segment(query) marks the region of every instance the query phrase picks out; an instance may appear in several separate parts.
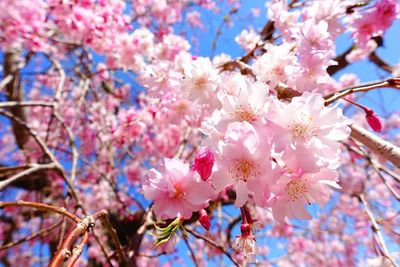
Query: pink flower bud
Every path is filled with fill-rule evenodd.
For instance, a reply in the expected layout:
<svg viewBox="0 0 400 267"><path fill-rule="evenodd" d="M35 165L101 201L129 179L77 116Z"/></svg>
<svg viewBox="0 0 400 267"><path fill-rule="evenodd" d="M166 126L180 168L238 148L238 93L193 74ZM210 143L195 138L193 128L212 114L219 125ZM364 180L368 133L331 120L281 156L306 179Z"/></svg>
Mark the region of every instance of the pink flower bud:
<svg viewBox="0 0 400 267"><path fill-rule="evenodd" d="M373 130L377 132L381 132L382 128L382 124L377 114L376 115L372 109L367 109L365 110L366 114L366 119L369 125Z"/></svg>
<svg viewBox="0 0 400 267"><path fill-rule="evenodd" d="M202 226L208 231L209 231L210 225L210 219L207 213L207 212L203 209L199 211L200 215L199 221Z"/></svg>
<svg viewBox="0 0 400 267"><path fill-rule="evenodd" d="M210 177L212 172L212 168L214 164L214 156L212 152L210 150L206 149L201 149L197 154L194 160L193 170L197 171L203 181L207 181L209 177Z"/></svg>
<svg viewBox="0 0 400 267"><path fill-rule="evenodd" d="M382 129L382 125L378 115L375 114L373 110L367 107L352 101L348 99L345 98L343 99L363 109L366 114L366 118L367 122L372 129L377 132L380 132Z"/></svg>

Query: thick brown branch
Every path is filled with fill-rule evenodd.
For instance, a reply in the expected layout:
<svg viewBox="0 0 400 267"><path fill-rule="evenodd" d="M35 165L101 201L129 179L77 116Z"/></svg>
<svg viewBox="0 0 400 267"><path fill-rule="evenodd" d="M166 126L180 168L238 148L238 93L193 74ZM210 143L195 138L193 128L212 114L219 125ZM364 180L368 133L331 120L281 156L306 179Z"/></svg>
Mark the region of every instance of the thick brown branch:
<svg viewBox="0 0 400 267"><path fill-rule="evenodd" d="M61 266L63 262L68 260L72 255L71 249L73 245L79 237L87 233L90 228L94 226L95 221L92 216L87 216L80 220L77 224L75 228L65 237L59 249L56 254L51 260L48 267L56 267ZM73 261L75 257L74 256Z"/></svg>
<svg viewBox="0 0 400 267"><path fill-rule="evenodd" d="M4 63L3 65L5 78L12 76L11 80L6 83L7 101L17 101L19 102L23 100L23 90L20 84L19 69L20 71L20 56L18 51L10 51L5 53L4 58ZM23 148L29 138L29 134L27 130L18 123L13 120L12 123L12 127L16 142L19 148ZM22 106L15 106L10 108L10 112L16 117L25 123L26 119L24 110Z"/></svg>
<svg viewBox="0 0 400 267"><path fill-rule="evenodd" d="M334 74L348 66L350 63L346 60L346 56L353 50L353 45L346 50L346 51L339 55L335 58L333 60L337 62L337 65L332 65L327 68L327 73L331 76L335 75Z"/></svg>
<svg viewBox="0 0 400 267"><path fill-rule="evenodd" d="M50 107L54 107L54 103L53 102L45 101L21 101L23 102L15 101L9 101L5 102L0 102L0 108L12 107L19 106L37 106Z"/></svg>
<svg viewBox="0 0 400 267"><path fill-rule="evenodd" d="M46 177L46 170L40 170L42 171L37 171L28 175L24 178L18 179L9 185L27 190L41 190L49 186L51 182L47 179L43 179ZM0 182L6 180L12 176L17 174L19 172L30 168L31 165L14 166L5 166L0 163Z"/></svg>
<svg viewBox="0 0 400 267"><path fill-rule="evenodd" d="M380 68L386 71L387 72L392 73L393 71L393 67L386 62L377 55L375 51L369 55L369 58L371 61L372 62Z"/></svg>
<svg viewBox="0 0 400 267"><path fill-rule="evenodd" d="M77 261L79 257L82 253L88 241L89 236L88 232L85 232L83 235L81 242L77 245L74 246L71 253L71 257L66 266L67 267L73 267Z"/></svg>
<svg viewBox="0 0 400 267"><path fill-rule="evenodd" d="M398 168L400 168L400 148L391 143L386 141L365 129L357 125L354 124L350 125L351 131L351 137L363 144L367 147L372 151L378 155L381 156L392 163Z"/></svg>

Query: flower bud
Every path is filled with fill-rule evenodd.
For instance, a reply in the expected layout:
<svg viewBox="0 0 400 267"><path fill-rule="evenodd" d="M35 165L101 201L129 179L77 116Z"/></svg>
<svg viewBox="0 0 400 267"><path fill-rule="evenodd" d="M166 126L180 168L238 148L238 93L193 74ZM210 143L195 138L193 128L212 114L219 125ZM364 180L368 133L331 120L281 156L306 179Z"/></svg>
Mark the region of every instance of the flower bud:
<svg viewBox="0 0 400 267"><path fill-rule="evenodd" d="M366 115L366 119L369 125L373 130L377 132L381 132L382 128L382 124L377 114L376 115L372 109L367 109L366 111L365 109Z"/></svg>
<svg viewBox="0 0 400 267"><path fill-rule="evenodd" d="M200 215L199 221L202 226L208 231L209 231L210 225L210 219L207 213L207 212L203 209L199 211Z"/></svg>
<svg viewBox="0 0 400 267"><path fill-rule="evenodd" d="M210 177L212 172L212 168L214 164L214 156L212 152L210 150L206 149L201 149L197 154L194 160L193 170L197 171L203 181L207 181L209 177Z"/></svg>
<svg viewBox="0 0 400 267"><path fill-rule="evenodd" d="M366 118L367 122L372 129L377 132L380 132L382 129L382 125L380 120L377 114L371 109L367 107L357 103L351 100L344 98L343 99L363 109L366 115Z"/></svg>

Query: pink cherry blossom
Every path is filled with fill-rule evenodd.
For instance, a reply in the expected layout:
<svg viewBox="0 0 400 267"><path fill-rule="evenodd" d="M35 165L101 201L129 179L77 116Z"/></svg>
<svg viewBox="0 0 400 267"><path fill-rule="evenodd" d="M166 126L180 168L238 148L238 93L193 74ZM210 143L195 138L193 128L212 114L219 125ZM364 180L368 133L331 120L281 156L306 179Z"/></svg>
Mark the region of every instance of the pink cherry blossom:
<svg viewBox="0 0 400 267"><path fill-rule="evenodd" d="M256 190L260 179L267 179L271 166L268 156L268 146L265 140L261 139L252 125L247 122L234 122L229 125L225 135L225 139L219 143L219 149L216 153L216 158L217 170L213 175L211 180L213 185L218 193L227 186L233 185L236 192L236 197L235 206L239 207L243 206L248 199L248 193Z"/></svg>
<svg viewBox="0 0 400 267"><path fill-rule="evenodd" d="M235 40L244 50L248 52L255 48L256 44L259 42L260 38L260 36L252 29L248 30L243 30L235 39Z"/></svg>
<svg viewBox="0 0 400 267"><path fill-rule="evenodd" d="M209 102L211 97L214 96L218 85L219 85L219 79L217 70L213 66L211 62L208 58L198 58L191 63L183 65L184 73L182 80L182 90L184 95L190 100L195 100L201 103Z"/></svg>
<svg viewBox="0 0 400 267"><path fill-rule="evenodd" d="M255 125L259 125L263 123L264 112L268 102L269 88L265 84L258 82L253 82L245 77L241 76L238 84L237 94L232 95L221 92L218 96L218 98L222 106L219 110L214 113L213 116L217 121L215 127L219 130L224 131L229 123L237 121L238 122L247 122ZM220 117L220 120L216 119Z"/></svg>
<svg viewBox="0 0 400 267"><path fill-rule="evenodd" d="M291 52L292 48L292 44L285 44L278 46L268 44L264 46L267 52L268 53L263 54L253 65L253 71L256 76L258 81L268 83L270 88L272 89L280 82L285 83L288 79L287 68L294 65L297 61L295 56L293 52Z"/></svg>
<svg viewBox="0 0 400 267"><path fill-rule="evenodd" d="M213 196L213 190L209 184L199 179L195 175L190 169L188 164L186 164L177 159L164 159L164 166L162 172L153 169L149 171L149 174L144 184L143 189L144 196L150 200L154 200L154 212L159 216L165 219L168 218L176 218L177 216L181 216L186 219L190 218L193 212L198 211L208 205L207 201Z"/></svg>
<svg viewBox="0 0 400 267"><path fill-rule="evenodd" d="M316 203L323 206L329 199L329 186L340 188L337 183L337 172L329 169L322 169L316 173L309 173L291 174L292 170L290 170L277 181L276 185L272 186L272 191L275 195L271 202L274 218L279 221L283 221L284 217L304 219L311 219L311 217L304 207L308 204Z"/></svg>
<svg viewBox="0 0 400 267"><path fill-rule="evenodd" d="M397 1L393 0L381 0L375 2L374 6L367 10L367 12L354 14L355 18L351 21L351 25L353 30L353 36L358 46L362 47L365 46L372 37L382 36L388 27L390 27L396 17L399 13L399 5Z"/></svg>
<svg viewBox="0 0 400 267"><path fill-rule="evenodd" d="M350 132L348 121L343 115L340 109L324 106L324 101L321 95L306 92L300 97L293 98L292 102L288 104L279 103L276 107L279 111L279 116L272 117L275 144L278 150L286 149L291 146L305 145L310 147L316 154L320 150L324 149L326 143L333 144L333 142L343 140L347 138Z"/></svg>

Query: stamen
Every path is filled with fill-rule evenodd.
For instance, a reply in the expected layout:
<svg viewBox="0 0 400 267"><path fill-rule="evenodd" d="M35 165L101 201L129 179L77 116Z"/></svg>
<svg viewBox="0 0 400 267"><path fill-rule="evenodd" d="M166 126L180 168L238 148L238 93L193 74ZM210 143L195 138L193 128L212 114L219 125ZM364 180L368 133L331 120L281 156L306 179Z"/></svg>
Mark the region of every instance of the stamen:
<svg viewBox="0 0 400 267"><path fill-rule="evenodd" d="M172 198L176 199L180 200L178 199L183 199L185 197L185 193L183 188L182 185L178 184L175 184L174 186L175 192Z"/></svg>
<svg viewBox="0 0 400 267"><path fill-rule="evenodd" d="M207 79L206 81L205 77L201 77L197 79L194 84L196 89L200 90L204 88L207 83Z"/></svg>
<svg viewBox="0 0 400 267"><path fill-rule="evenodd" d="M258 170L260 166L258 165L260 164L254 164L254 162L250 160L244 159L242 159L237 161L235 165L231 168L228 169L228 172L232 175L234 179L238 181L240 180L246 182L250 179L259 175L261 174Z"/></svg>
<svg viewBox="0 0 400 267"><path fill-rule="evenodd" d="M295 113L293 119L294 123L291 128L292 128L292 132L294 137L298 137L306 139L308 139L315 135L315 127L313 123L313 119L311 116L307 115L303 112L297 112L299 113Z"/></svg>
<svg viewBox="0 0 400 267"><path fill-rule="evenodd" d="M298 200L303 197L305 198L308 204L311 204L311 200L310 202L308 195L308 190L306 185L307 179L296 179L291 181L286 185L285 190L290 200L290 201L294 202Z"/></svg>
<svg viewBox="0 0 400 267"><path fill-rule="evenodd" d="M234 118L241 122L245 121L250 122L250 123L254 121L259 117L257 113L258 110L257 109L253 109L250 105L238 105L235 110L234 115L233 113Z"/></svg>

